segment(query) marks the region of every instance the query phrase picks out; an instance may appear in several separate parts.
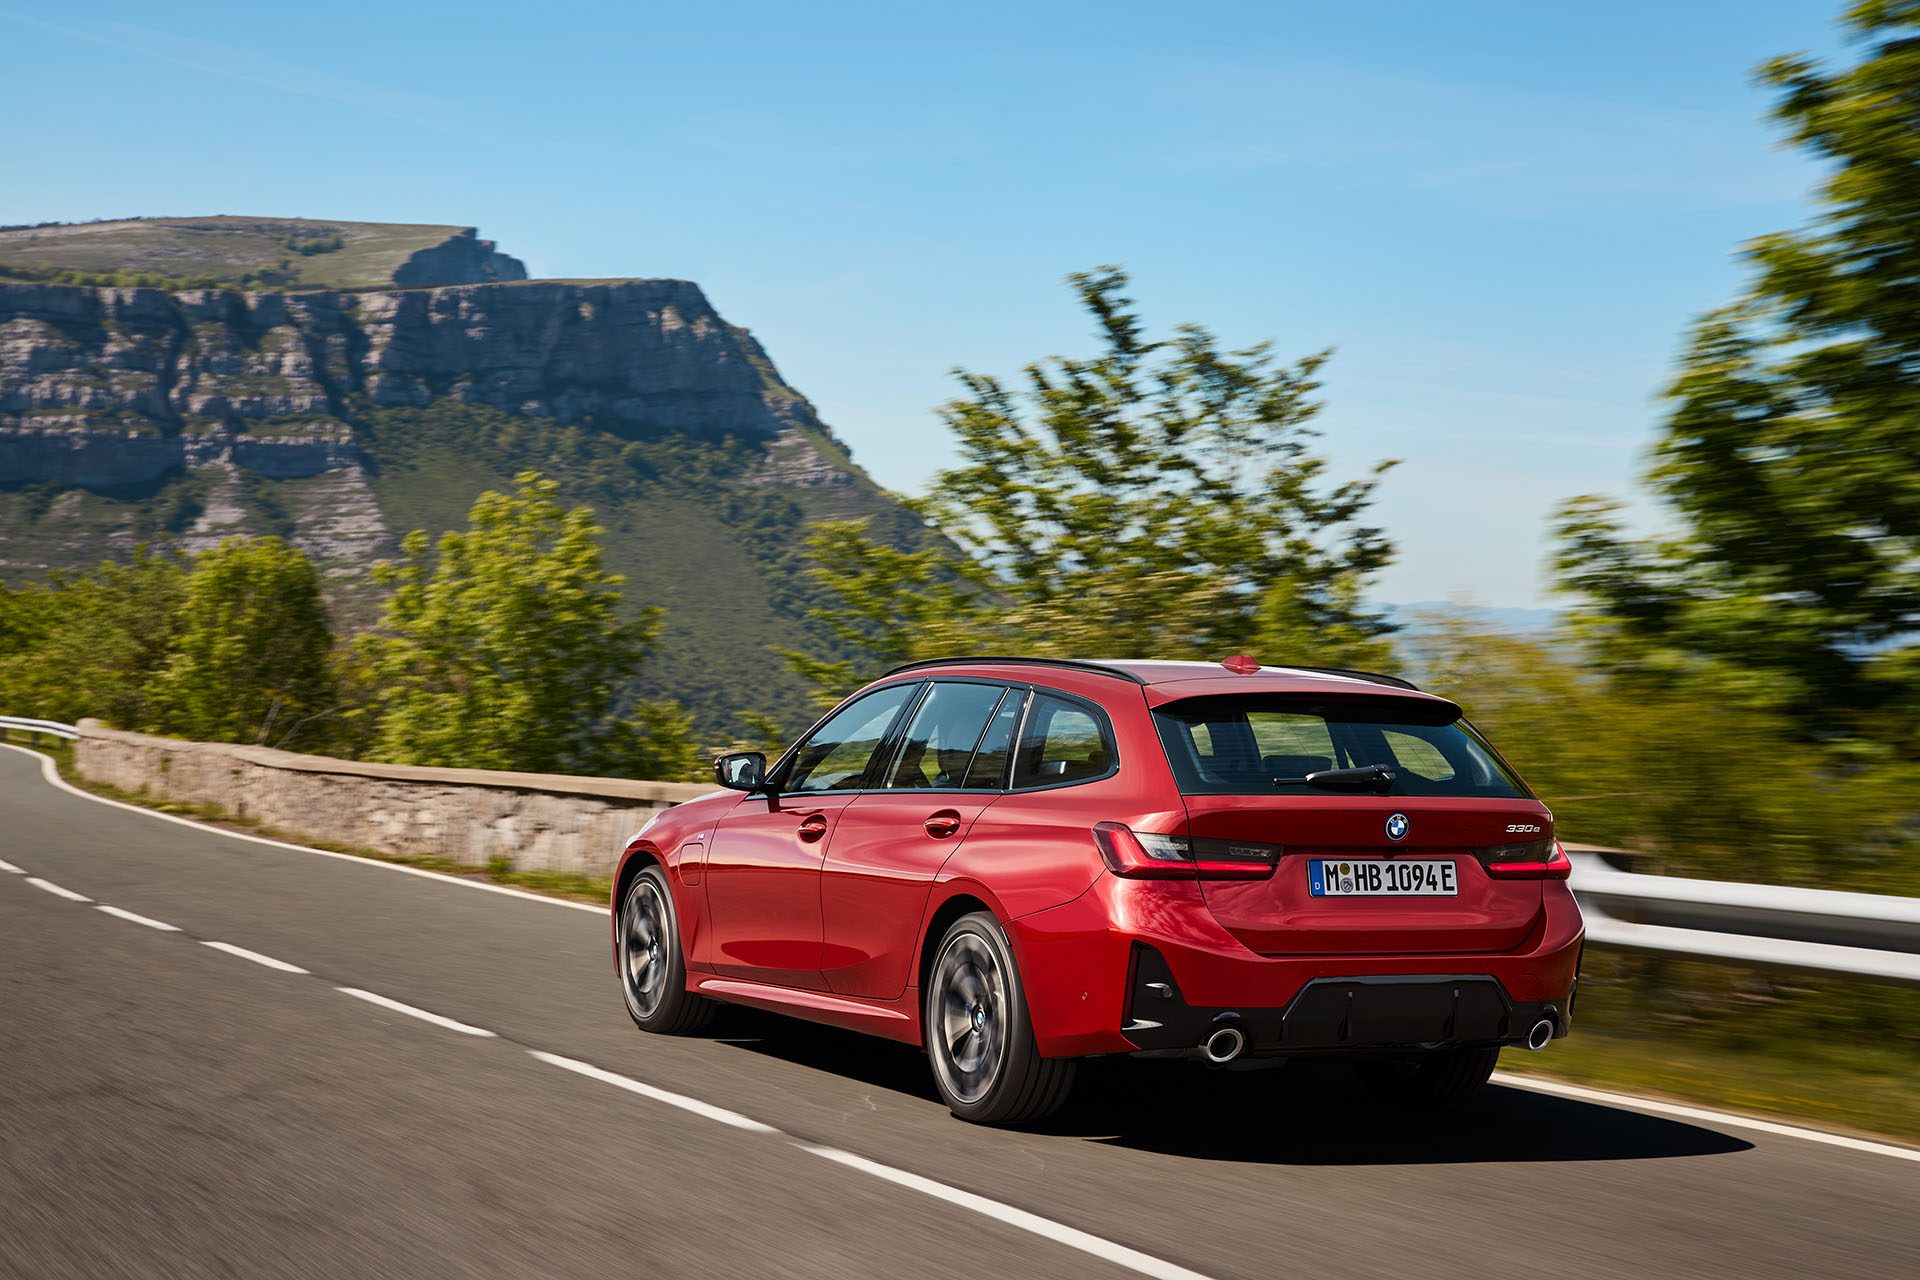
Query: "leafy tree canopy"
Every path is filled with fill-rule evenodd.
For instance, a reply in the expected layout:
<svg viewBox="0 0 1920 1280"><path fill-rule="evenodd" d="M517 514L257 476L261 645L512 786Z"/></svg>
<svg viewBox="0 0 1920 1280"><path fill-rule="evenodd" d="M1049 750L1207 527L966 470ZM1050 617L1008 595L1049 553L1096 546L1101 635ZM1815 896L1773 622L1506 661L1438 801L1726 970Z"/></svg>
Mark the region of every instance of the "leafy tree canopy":
<svg viewBox="0 0 1920 1280"><path fill-rule="evenodd" d="M55 574L48 583L0 592L0 701L11 713L69 722L90 716L133 730L163 731L164 718L154 693L179 631L179 611L186 589L188 563L176 555L151 553L142 547L125 564L105 563L90 575Z"/></svg>
<svg viewBox="0 0 1920 1280"><path fill-rule="evenodd" d="M1277 364L1268 343L1231 351L1206 329L1186 324L1165 339L1148 339L1117 267L1069 277L1095 322L1102 349L1089 359L1051 358L1027 365L1018 383L958 370L962 393L939 412L957 439L962 464L937 475L915 509L942 535L936 544L905 552L875 540L859 522L823 522L809 539L817 576L836 601L814 615L870 656L864 665L789 659L833 693L888 662L962 651L1215 658L1246 650L1274 662L1362 662L1380 660L1389 626L1361 603L1364 586L1391 559L1391 544L1365 518L1384 462L1362 478L1333 484L1326 460L1313 451L1316 375L1326 354Z"/></svg>
<svg viewBox="0 0 1920 1280"><path fill-rule="evenodd" d="M656 610L631 623L618 617L621 577L602 567L601 531L588 507L565 510L557 502L558 484L531 471L518 474L515 493L484 492L471 507L468 528L446 532L433 547L418 530L405 540L403 560L377 567L378 578L392 589L379 630L360 639L360 678L369 685L370 757L401 763L582 773L634 764L644 771L671 757L685 765L687 722L665 709L651 708L637 724L623 724L617 713L618 690L652 645L658 627Z"/></svg>
<svg viewBox="0 0 1920 1280"><path fill-rule="evenodd" d="M1831 174L1819 188L1820 212L1809 229L1763 237L1745 250L1755 272L1748 295L1699 321L1669 395L1670 411L1649 478L1679 521L1673 536L1635 541L1623 535L1618 506L1600 497L1577 498L1560 512L1558 563L1566 587L1583 599L1582 621L1613 666L1662 673L1718 666L1754 693L1795 711L1804 724L1833 728L1836 708L1869 718L1874 708L1920 710L1920 656L1910 639L1920 620L1920 0L1873 0L1848 9L1844 22L1862 49L1853 66L1830 70L1804 57L1777 58L1759 73L1781 92L1773 113L1793 142L1819 158Z"/></svg>
<svg viewBox="0 0 1920 1280"><path fill-rule="evenodd" d="M320 577L309 557L277 537L230 539L195 560L174 619L178 631L155 685L160 720L170 732L196 740L290 744L319 719L336 711L331 656L334 642L322 595Z"/></svg>

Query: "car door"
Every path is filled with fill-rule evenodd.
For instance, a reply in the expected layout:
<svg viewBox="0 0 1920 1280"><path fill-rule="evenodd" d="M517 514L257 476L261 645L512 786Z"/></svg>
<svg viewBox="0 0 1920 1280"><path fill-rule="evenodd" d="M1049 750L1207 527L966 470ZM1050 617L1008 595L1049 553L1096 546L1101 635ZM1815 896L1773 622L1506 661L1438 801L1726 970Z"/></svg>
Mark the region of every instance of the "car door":
<svg viewBox="0 0 1920 1280"><path fill-rule="evenodd" d="M844 706L820 724L774 772L775 794L747 796L719 822L708 844L704 877L709 920L704 961L718 974L795 987L825 989L821 957L823 933L820 888L821 867L841 814L865 783L874 757L920 688L917 681L878 689Z"/></svg>
<svg viewBox="0 0 1920 1280"><path fill-rule="evenodd" d="M906 987L929 892L939 869L961 842L979 814L1001 794L1008 755L1026 690L990 682L943 680L929 683L871 789L854 798L841 814L824 865L821 887L824 935L823 966L829 987L839 994L882 999L898 998Z"/></svg>

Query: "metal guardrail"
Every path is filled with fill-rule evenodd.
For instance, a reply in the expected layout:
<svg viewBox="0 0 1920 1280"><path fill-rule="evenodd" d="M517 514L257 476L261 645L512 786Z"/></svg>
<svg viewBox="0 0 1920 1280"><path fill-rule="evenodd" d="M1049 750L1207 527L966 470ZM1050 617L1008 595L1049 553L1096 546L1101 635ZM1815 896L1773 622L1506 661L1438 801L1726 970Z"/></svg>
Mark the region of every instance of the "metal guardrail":
<svg viewBox="0 0 1920 1280"><path fill-rule="evenodd" d="M1665 877L1612 869L1595 847L1567 846L1573 866L1571 886L1582 907L1589 941L1692 957L1847 976L1883 984L1920 985L1920 898ZM0 730L76 739L75 726L47 720L0 716Z"/></svg>
<svg viewBox="0 0 1920 1280"><path fill-rule="evenodd" d="M78 736L74 726L47 720L0 716L0 731L24 732L30 734L46 735L67 740L73 740Z"/></svg>
<svg viewBox="0 0 1920 1280"><path fill-rule="evenodd" d="M1615 870L1596 853L1571 846L1572 887L1581 905L1589 941L1692 957L1847 976L1879 983L1920 986L1920 898L1667 877Z"/></svg>

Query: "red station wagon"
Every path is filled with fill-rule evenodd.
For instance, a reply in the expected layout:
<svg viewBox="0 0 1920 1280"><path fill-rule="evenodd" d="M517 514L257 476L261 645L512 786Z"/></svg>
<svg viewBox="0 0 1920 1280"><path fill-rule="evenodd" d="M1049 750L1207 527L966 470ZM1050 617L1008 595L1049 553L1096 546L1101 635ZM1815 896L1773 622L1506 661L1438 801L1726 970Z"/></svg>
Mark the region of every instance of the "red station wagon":
<svg viewBox="0 0 1920 1280"><path fill-rule="evenodd" d="M1080 1057L1116 1054L1186 1055L1220 1066L1246 1055L1349 1057L1372 1089L1409 1104L1454 1101L1485 1082L1503 1045L1537 1049L1568 1032L1583 932L1550 813L1450 702L1393 677L1340 669L1264 667L1255 662L1076 661L989 657L920 662L891 672L831 712L770 768L758 752L723 756L714 767L724 791L658 813L627 845L612 897L616 965L630 1016L644 1030L682 1034L703 1028L720 1002L756 1006L925 1047L942 1097L961 1118L1004 1125L1036 1120L1065 1101Z"/></svg>

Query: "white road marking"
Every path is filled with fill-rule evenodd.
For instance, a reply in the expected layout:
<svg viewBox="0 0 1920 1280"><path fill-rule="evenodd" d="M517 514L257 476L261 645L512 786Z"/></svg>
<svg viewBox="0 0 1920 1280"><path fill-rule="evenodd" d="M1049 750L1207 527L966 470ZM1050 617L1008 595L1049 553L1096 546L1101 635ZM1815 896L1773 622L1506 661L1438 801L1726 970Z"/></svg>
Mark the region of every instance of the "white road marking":
<svg viewBox="0 0 1920 1280"><path fill-rule="evenodd" d="M0 872L15 874L24 874L22 869L4 860L0 860Z"/></svg>
<svg viewBox="0 0 1920 1280"><path fill-rule="evenodd" d="M1920 1149L1898 1146L1715 1110L1593 1089L1543 1078L1497 1071L1491 1079L1503 1085L1558 1096L1708 1123L1740 1127L1786 1137L1911 1161L1920 1162Z"/></svg>
<svg viewBox="0 0 1920 1280"><path fill-rule="evenodd" d="M26 882L36 887L55 895L71 901L86 903L93 901L90 898L38 877L29 876Z"/></svg>
<svg viewBox="0 0 1920 1280"><path fill-rule="evenodd" d="M478 1037L494 1037L496 1033L487 1029L453 1020L363 989L347 987L337 987L338 991L385 1008L461 1033Z"/></svg>
<svg viewBox="0 0 1920 1280"><path fill-rule="evenodd" d="M0 747L41 758L43 779L58 789L86 800L211 834L273 848L321 856L370 867L431 879L441 883L500 894L549 905L607 915L608 907L566 900L478 880L360 856L315 848L229 830L172 814L162 813L136 805L109 799L73 786L60 777L54 761L41 753L15 744L0 743Z"/></svg>
<svg viewBox="0 0 1920 1280"><path fill-rule="evenodd" d="M299 966L228 943L219 941L203 940L202 945L236 956L273 969L296 974L307 975L309 971Z"/></svg>
<svg viewBox="0 0 1920 1280"><path fill-rule="evenodd" d="M161 931L176 932L180 931L178 927L165 922L154 919L111 905L99 904L97 909L107 914Z"/></svg>
<svg viewBox="0 0 1920 1280"><path fill-rule="evenodd" d="M834 1148L796 1143L803 1150L903 1187L971 1211L1148 1276L1164 1280L1208 1280L1202 1274L1030 1212Z"/></svg>
<svg viewBox="0 0 1920 1280"><path fill-rule="evenodd" d="M781 1131L753 1119L685 1095L671 1092L594 1066L588 1063L537 1050L528 1050L536 1059L645 1097L730 1126L748 1131L772 1134Z"/></svg>

